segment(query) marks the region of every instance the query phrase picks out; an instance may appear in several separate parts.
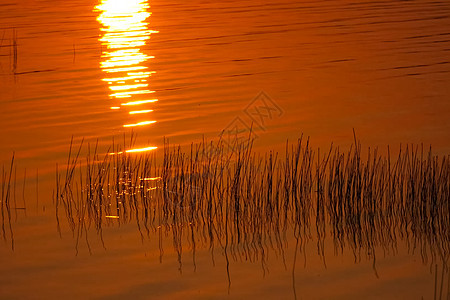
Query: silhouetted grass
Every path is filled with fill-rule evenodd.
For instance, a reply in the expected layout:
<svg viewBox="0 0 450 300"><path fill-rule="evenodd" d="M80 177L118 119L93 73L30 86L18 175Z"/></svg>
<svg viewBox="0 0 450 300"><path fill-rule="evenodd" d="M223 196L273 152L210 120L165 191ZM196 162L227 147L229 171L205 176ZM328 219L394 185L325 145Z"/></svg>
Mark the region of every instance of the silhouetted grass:
<svg viewBox="0 0 450 300"><path fill-rule="evenodd" d="M79 241L93 227L102 238L102 227L111 224L121 224L135 221L143 239L155 235L159 236L161 257L163 253L161 238L164 234L171 234L181 269L183 244L192 249L194 265L196 244L208 245L212 252L217 245L224 251L228 266L230 257L235 260L262 261L263 271L269 248L282 257L291 231L298 242L296 248L304 249L309 240L316 240L318 254L324 257L326 237L332 237L336 254L347 248L352 249L357 262L363 256L373 259L375 273L376 247L395 254L398 240L406 240L411 251L420 251L424 262L440 259L446 262L450 251L449 201L450 197L450 167L449 156L438 157L422 146L406 145L391 159L390 148L385 156L380 155L377 149L368 149L363 158L360 143L356 140L348 152L332 146L325 152L313 149L308 139L302 137L295 143L286 143L285 153L269 152L265 154L253 153L251 140L234 145L234 152L227 152L228 146L223 141L194 143L187 150L164 143L162 160L158 160L155 152L127 153L124 146L112 145L108 153L100 155L97 146L89 146L83 164L80 158L81 145L76 155L69 154L65 179L61 182L57 174L57 207L63 206L70 227Z"/></svg>

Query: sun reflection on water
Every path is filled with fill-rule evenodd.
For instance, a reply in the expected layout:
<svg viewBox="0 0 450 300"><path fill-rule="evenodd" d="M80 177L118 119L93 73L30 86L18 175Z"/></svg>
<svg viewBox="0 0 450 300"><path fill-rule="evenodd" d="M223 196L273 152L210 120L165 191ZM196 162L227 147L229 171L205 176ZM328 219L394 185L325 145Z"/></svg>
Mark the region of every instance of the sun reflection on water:
<svg viewBox="0 0 450 300"><path fill-rule="evenodd" d="M147 55L143 49L152 34L158 32L149 29L148 19L151 15L148 0L101 0L100 4L95 7L94 11L99 13L97 19L101 26L101 33L99 39L103 49L100 67L106 76L101 80L106 82L110 91L109 96L111 100L111 111L123 111L132 119L122 126L124 127L147 126L157 121L147 119L153 110L148 107L149 104L158 101L157 99L149 99L147 95L155 93L149 87L148 78L156 72L148 70L148 61L155 57ZM139 148L139 151L152 150L157 147ZM134 148L128 151L133 152Z"/></svg>

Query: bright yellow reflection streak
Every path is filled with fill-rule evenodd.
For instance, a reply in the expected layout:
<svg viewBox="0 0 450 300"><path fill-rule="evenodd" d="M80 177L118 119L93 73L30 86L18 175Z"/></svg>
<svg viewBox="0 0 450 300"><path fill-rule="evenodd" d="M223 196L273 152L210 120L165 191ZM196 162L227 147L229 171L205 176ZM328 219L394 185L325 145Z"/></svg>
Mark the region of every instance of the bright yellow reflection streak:
<svg viewBox="0 0 450 300"><path fill-rule="evenodd" d="M144 148L139 148L127 150L124 152L131 153L140 152L144 152L154 150L158 148L156 147L148 147Z"/></svg>
<svg viewBox="0 0 450 300"><path fill-rule="evenodd" d="M141 87L145 87L149 85L147 84L133 84L135 85L130 85L114 86L110 86L109 88L114 91L122 90L126 90L137 89Z"/></svg>
<svg viewBox="0 0 450 300"><path fill-rule="evenodd" d="M133 124L126 124L122 126L124 127L130 127L143 126L151 124L156 123L156 121L144 121L142 122L141 122Z"/></svg>
<svg viewBox="0 0 450 300"><path fill-rule="evenodd" d="M142 180L147 181L156 181L162 179L161 177L148 177L150 178L145 178Z"/></svg>
<svg viewBox="0 0 450 300"><path fill-rule="evenodd" d="M110 73L125 72L129 71L133 71L147 69L148 67L143 66L140 66L136 67L132 67L122 68L104 69L105 72Z"/></svg>
<svg viewBox="0 0 450 300"><path fill-rule="evenodd" d="M139 91L134 91L120 92L112 94L110 95L117 98L128 98L132 96L130 95L136 95L149 94L154 93L154 91L146 90L137 90Z"/></svg>
<svg viewBox="0 0 450 300"><path fill-rule="evenodd" d="M136 153L149 151L156 150L158 147L151 146L153 147L138 148L126 150L125 153ZM121 152L113 153L115 152L107 153L112 156L113 155L120 155L124 153L123 151L119 151ZM144 179L145 180L156 180L160 179L160 177L156 177L153 179L152 178Z"/></svg>
<svg viewBox="0 0 450 300"><path fill-rule="evenodd" d="M134 72L129 72L127 77L108 78L101 79L103 80L101 81L110 82L119 82L127 80L132 80L141 79L149 77L148 75L155 73L156 72L140 72L132 73Z"/></svg>
<svg viewBox="0 0 450 300"><path fill-rule="evenodd" d="M143 114L148 113L154 111L152 110L140 110L138 111L130 111L129 114Z"/></svg>
<svg viewBox="0 0 450 300"><path fill-rule="evenodd" d="M157 102L159 100L157 99L149 99L151 100L147 100L133 101L120 104L123 106L132 106L144 104L149 103Z"/></svg>

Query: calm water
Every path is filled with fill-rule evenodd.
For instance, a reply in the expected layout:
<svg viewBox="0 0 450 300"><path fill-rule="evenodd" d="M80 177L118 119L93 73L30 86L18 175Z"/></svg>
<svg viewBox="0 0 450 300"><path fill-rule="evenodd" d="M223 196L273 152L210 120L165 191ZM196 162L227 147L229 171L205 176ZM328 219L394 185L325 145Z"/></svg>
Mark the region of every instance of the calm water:
<svg viewBox="0 0 450 300"><path fill-rule="evenodd" d="M20 208L12 213L15 245L12 251L10 237L0 243L0 298L41 298L56 297L205 299L294 298L294 285L298 299L407 299L434 298L436 278L440 281L441 264L430 259L424 264L420 251L408 251L408 244L399 241L398 250L378 253L375 272L371 257L356 260L351 249L335 254L332 242L325 248L326 264L317 252L317 244L312 242L305 246L294 266L295 240L287 240L284 254L270 249L267 261L236 256L231 261L231 288L227 276L227 262L218 244L212 260L209 244L199 245L193 262L192 245L186 240L182 269L169 232L163 237L164 255L161 263L158 239L153 236L142 240L134 222L104 227L104 246L93 228L86 229L89 240L77 241L65 220L60 237L56 227L53 194L55 164L65 164L71 136L78 145L82 138L92 146L97 140L104 153L112 143L128 138L132 129L137 142L124 150L160 151L165 137L173 144L188 144L202 140L229 139L254 133L256 150L281 149L287 139L293 140L303 134L310 137L315 147L326 147L332 142L345 148L353 142L353 127L364 147L396 148L401 143L432 145L435 153L447 156L450 152L450 3L446 1L377 1L373 3L353 1L192 1L188 2L132 0L75 1L0 1L0 163L7 167L14 151L16 165L14 198L19 208L25 199L26 212ZM445 282L443 295L447 296L448 286Z"/></svg>

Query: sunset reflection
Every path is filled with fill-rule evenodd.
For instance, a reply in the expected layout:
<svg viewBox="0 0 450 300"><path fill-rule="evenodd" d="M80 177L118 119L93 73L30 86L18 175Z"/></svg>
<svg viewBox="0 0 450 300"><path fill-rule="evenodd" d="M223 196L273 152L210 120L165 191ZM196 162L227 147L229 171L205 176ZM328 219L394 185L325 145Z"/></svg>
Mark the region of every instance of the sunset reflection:
<svg viewBox="0 0 450 300"><path fill-rule="evenodd" d="M150 38L151 33L157 32L150 30L148 20L150 16L148 1L144 0L103 0L94 10L99 13L97 19L101 26L101 34L99 39L103 49L100 67L106 76L101 80L107 83L110 91L109 96L111 100L111 110L118 111L124 110L130 118L147 117L152 110L147 105L157 101L157 99L147 99L148 95L154 93L149 86L148 79L154 72L148 70L148 61L153 58L145 53L142 49ZM157 121L145 119L132 119L122 126L124 127L147 126ZM127 111L129 106L134 106L132 110Z"/></svg>

